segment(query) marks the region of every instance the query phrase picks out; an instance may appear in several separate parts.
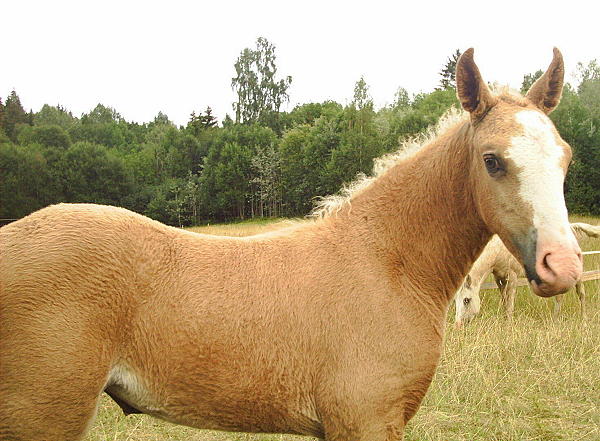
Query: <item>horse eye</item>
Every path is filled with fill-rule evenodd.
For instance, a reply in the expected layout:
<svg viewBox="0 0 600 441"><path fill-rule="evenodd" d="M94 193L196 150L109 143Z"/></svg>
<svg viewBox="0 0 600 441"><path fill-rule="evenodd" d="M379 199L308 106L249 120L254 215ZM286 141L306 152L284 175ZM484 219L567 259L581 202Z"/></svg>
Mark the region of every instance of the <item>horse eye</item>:
<svg viewBox="0 0 600 441"><path fill-rule="evenodd" d="M506 173L502 160L493 153L484 153L483 156L484 163L486 167L488 174L493 177L497 178L505 175Z"/></svg>
<svg viewBox="0 0 600 441"><path fill-rule="evenodd" d="M471 302L471 298L465 298L464 297L463 302L465 306L469 304Z"/></svg>
<svg viewBox="0 0 600 441"><path fill-rule="evenodd" d="M494 174L501 170L501 166L499 161L497 157L495 155L491 154L485 154L484 157L484 162L487 170L489 174Z"/></svg>

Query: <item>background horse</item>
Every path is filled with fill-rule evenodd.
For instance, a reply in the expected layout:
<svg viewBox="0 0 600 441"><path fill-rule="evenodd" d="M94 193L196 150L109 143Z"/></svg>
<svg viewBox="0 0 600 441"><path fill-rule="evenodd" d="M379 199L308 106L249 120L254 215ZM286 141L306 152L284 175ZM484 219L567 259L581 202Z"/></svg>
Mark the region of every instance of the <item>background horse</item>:
<svg viewBox="0 0 600 441"><path fill-rule="evenodd" d="M494 236L474 264L457 293L455 299L455 323L459 326L470 321L480 312L481 302L480 294L481 286L490 274L492 274L500 292L502 302L507 318L512 318L514 311L514 304L518 277L524 276L523 268L504 245L498 236ZM571 227L576 237L579 241L587 237L600 237L600 227L583 223L572 223ZM580 303L581 313L585 316L585 290L583 282L579 281L574 285ZM555 303L554 316L558 316L563 299L563 295L554 296Z"/></svg>
<svg viewBox="0 0 600 441"><path fill-rule="evenodd" d="M535 293L547 297L566 291L579 279L582 269L580 249L569 228L562 183L572 154L546 115L558 105L563 84L563 60L557 49L546 73L533 85L526 97L492 93L481 77L470 48L461 56L456 69L457 94L468 116L450 119L421 149L402 159L394 157L343 197L327 200L321 218L303 225L249 238L226 238L193 233L166 226L123 209L96 205L56 205L0 228L0 440L80 440L95 414L99 397L105 389L127 412L142 412L180 424L203 428L252 432L281 432L311 435L330 440L400 441L406 424L416 412L430 384L440 358L447 309L459 285L493 233L498 234L525 267Z"/></svg>

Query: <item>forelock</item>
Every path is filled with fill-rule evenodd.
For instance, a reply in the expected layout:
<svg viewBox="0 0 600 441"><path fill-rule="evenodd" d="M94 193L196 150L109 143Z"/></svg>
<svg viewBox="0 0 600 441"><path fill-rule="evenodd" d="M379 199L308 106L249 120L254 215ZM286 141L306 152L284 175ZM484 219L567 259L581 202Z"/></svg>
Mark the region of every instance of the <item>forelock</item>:
<svg viewBox="0 0 600 441"><path fill-rule="evenodd" d="M494 84L491 89L496 95L499 100L505 103L516 106L521 107L527 107L531 104L528 99L519 92L513 89L506 85L502 85Z"/></svg>

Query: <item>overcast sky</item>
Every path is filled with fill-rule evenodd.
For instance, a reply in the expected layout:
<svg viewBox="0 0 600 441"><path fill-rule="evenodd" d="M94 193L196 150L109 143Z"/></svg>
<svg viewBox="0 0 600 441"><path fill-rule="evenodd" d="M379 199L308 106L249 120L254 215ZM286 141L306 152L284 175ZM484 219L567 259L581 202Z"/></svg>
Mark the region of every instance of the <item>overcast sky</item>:
<svg viewBox="0 0 600 441"><path fill-rule="evenodd" d="M99 102L115 108L127 120L147 122L161 110L178 124L185 124L193 110L200 111L210 105L220 120L228 113L232 115L234 64L242 49L255 46L257 36L263 36L276 46L277 64L280 75L292 75L289 110L298 103L319 102L329 99L345 104L351 99L355 82L363 75L377 107L391 102L398 87L402 86L411 93L431 91L439 81L438 73L449 55L457 49L475 48L475 59L486 81L496 81L519 88L524 74L547 68L552 56L552 47L557 46L564 54L569 82L577 62L600 58L598 4L581 1L455 1L436 2L424 0L397 1L224 1L63 1L0 0L2 39L0 77L0 96L3 100L14 87L25 108L38 111L44 103L63 105L77 116L92 109Z"/></svg>

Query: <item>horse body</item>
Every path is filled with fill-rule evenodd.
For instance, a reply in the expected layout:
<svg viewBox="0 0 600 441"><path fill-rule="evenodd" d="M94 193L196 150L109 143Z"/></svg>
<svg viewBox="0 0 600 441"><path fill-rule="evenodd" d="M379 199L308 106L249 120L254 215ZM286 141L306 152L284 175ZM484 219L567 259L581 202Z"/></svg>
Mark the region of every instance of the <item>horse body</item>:
<svg viewBox="0 0 600 441"><path fill-rule="evenodd" d="M2 332L2 374L12 380L12 386L4 382L0 390L15 406L5 403L3 423L11 422L3 431L19 429L18 420L30 425L37 417L18 408L14 400L31 393L47 404L36 411L45 436L51 437L53 427L60 427L66 415L79 421L69 429L78 434L93 414L98 396L103 389L132 409L181 424L199 427L239 431L300 433L323 437L325 433L349 435L348 430L364 432L376 413L396 407L395 424L402 425L416 409L432 377L441 348L441 331L447 300L434 311L418 313L420 305L398 292L399 286L381 277L385 269L357 259L356 248L327 238L336 218L248 239L210 237L166 227L122 209L89 205L62 205L50 207L2 229L3 261L3 297L2 330L14 329L17 321L27 327L27 334ZM57 348L39 360L41 346ZM345 407L343 424L333 417ZM391 394L395 399L389 409L382 409ZM42 433L29 433L29 439L43 439ZM78 402L77 411L86 413L73 415L72 402ZM82 389L91 391L82 398Z"/></svg>
<svg viewBox="0 0 600 441"><path fill-rule="evenodd" d="M315 222L249 238L222 238L177 230L122 209L92 205L60 205L47 208L0 229L0 440L80 440L94 415L100 393L105 389L127 412L138 411L194 427L255 432L282 432L312 435L329 440L401 440L405 424L416 412L433 376L440 357L446 310L462 279L493 233L499 233L527 268L536 294L546 296L558 294L573 284L581 272L581 255L568 227L561 193L537 206L530 192L519 192L533 176L521 173L533 161L522 158L514 134L531 139L553 140L545 163L554 189L561 189L570 149L550 127L542 124L545 138L528 134L516 114L551 110L560 96L562 60L557 52L548 72L532 87L531 99L492 96L479 74L469 50L457 64L458 95L471 118L460 117L413 155L390 165ZM510 217L499 218L507 203L515 206ZM499 172L490 161L490 154L504 167ZM541 216L539 210L560 212L560 216Z"/></svg>

